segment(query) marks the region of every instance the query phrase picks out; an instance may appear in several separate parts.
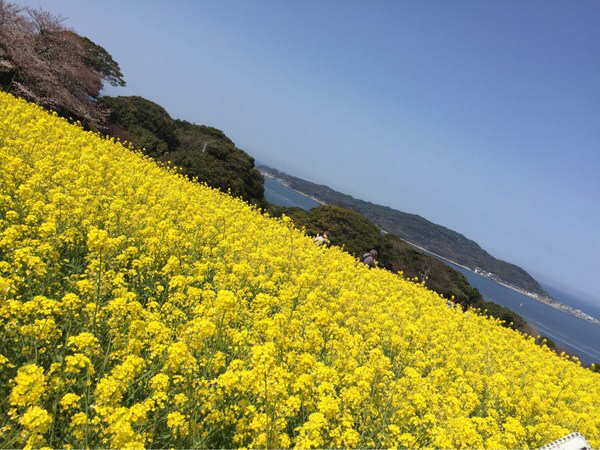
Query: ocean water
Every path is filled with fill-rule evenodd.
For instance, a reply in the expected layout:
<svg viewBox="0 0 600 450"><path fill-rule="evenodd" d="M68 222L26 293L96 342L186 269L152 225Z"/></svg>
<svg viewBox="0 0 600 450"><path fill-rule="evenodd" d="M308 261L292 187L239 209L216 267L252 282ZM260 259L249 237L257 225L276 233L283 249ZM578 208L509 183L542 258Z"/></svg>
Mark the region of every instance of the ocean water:
<svg viewBox="0 0 600 450"><path fill-rule="evenodd" d="M600 362L600 325L594 324L552 307L497 283L483 276L474 273L454 264L443 261L448 265L464 274L470 284L480 291L485 300L494 302L507 307L523 317L526 321L537 329L539 334L550 337L558 346L579 357L584 365L594 362ZM571 295L564 295L559 296L554 292L550 292L558 301L570 305L598 318L598 312L593 308L585 310L580 307L584 302Z"/></svg>
<svg viewBox="0 0 600 450"><path fill-rule="evenodd" d="M562 303L572 306L600 320L600 303L595 303L591 300L581 297L579 297L544 283L540 283L545 290L554 298Z"/></svg>
<svg viewBox="0 0 600 450"><path fill-rule="evenodd" d="M291 207L299 207L306 210L319 206L318 202L288 187L272 177L264 176L265 181L264 185L265 189L265 196L266 200L278 206Z"/></svg>
<svg viewBox="0 0 600 450"><path fill-rule="evenodd" d="M487 278L444 260L445 263L464 274L470 284L478 289L487 301L491 301L507 307L519 314L531 325L537 329L539 334L550 337L558 346L579 357L584 365L594 362L600 362L600 326L583 320L565 312L551 307L530 297L498 284ZM319 205L316 201L298 192L291 189L275 179L265 176L265 196L268 201L281 206L298 207L308 210ZM572 306L600 319L600 306L596 306L571 294L565 293L548 286L543 286L549 294L562 303Z"/></svg>

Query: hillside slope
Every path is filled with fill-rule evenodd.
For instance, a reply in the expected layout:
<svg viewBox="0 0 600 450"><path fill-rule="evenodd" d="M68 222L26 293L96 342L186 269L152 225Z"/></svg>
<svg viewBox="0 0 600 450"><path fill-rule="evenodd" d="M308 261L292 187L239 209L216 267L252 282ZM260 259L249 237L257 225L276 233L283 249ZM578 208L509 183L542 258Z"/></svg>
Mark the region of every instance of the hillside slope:
<svg viewBox="0 0 600 450"><path fill-rule="evenodd" d="M386 206L370 203L336 191L326 186L317 184L286 174L265 166L260 166L259 170L283 180L292 188L328 204L333 204L357 211L366 216L382 229L429 251L474 270L478 268L496 275L500 280L529 292L544 296L549 296L534 278L521 268L515 265L495 258L483 249L475 242L456 232L440 225L435 224L420 216L399 211Z"/></svg>
<svg viewBox="0 0 600 450"><path fill-rule="evenodd" d="M98 100L99 104L110 111L107 126L107 134L132 143L136 148L143 149L144 153L160 161L168 161L176 166L179 172L186 176L242 198L251 203L262 204L264 200L264 179L254 166L254 159L234 144L221 130L203 125L198 125L182 120L174 120L162 106L140 96L121 96L119 97L103 97Z"/></svg>
<svg viewBox="0 0 600 450"><path fill-rule="evenodd" d="M269 212L278 218L284 214L292 219L295 225L313 236L319 232L328 231L331 245L338 246L358 258L371 249L376 249L379 253L378 267L384 268L405 278L422 284L464 310L469 310L478 314L489 315L500 320L504 326L519 330L528 334L533 334L525 319L513 311L495 303L484 301L479 291L468 283L465 276L440 260L418 249L392 234L382 234L377 226L362 214L336 205L321 205L308 211L298 208L271 207Z"/></svg>
<svg viewBox="0 0 600 450"><path fill-rule="evenodd" d="M0 366L0 447L110 448L357 447L515 448L540 447L574 430L583 433L593 447L599 447L600 375L585 369L487 318L446 307L445 300L423 287L380 269L370 270L338 248L322 249L290 224L290 219L273 220L244 202L193 182L114 142L84 131L31 105L0 92Z"/></svg>

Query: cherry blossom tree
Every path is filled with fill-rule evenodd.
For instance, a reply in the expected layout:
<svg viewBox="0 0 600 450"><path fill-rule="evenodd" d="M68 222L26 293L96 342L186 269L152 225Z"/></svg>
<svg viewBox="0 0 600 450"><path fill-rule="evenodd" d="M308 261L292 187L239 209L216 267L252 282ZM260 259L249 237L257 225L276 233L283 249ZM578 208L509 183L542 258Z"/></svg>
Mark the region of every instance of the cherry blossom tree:
<svg viewBox="0 0 600 450"><path fill-rule="evenodd" d="M105 120L105 112L95 102L105 82L121 86L125 84L118 65L105 49L64 26L64 19L40 9L18 7L4 0L0 0L0 84L3 89L61 114L83 122L87 126L96 130Z"/></svg>

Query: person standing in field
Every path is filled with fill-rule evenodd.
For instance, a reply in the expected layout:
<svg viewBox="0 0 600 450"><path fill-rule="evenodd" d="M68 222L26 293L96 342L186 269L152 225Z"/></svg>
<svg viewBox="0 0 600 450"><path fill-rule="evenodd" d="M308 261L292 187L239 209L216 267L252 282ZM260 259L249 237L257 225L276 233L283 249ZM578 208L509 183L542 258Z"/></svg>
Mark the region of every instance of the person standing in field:
<svg viewBox="0 0 600 450"><path fill-rule="evenodd" d="M376 267L378 258L378 252L374 249L369 252L365 253L361 258L360 260L365 264L371 268L372 268Z"/></svg>
<svg viewBox="0 0 600 450"><path fill-rule="evenodd" d="M322 234L318 233L314 240L315 243L320 246L324 245L325 246L329 246L330 244L329 237L329 233L330 232L326 231Z"/></svg>

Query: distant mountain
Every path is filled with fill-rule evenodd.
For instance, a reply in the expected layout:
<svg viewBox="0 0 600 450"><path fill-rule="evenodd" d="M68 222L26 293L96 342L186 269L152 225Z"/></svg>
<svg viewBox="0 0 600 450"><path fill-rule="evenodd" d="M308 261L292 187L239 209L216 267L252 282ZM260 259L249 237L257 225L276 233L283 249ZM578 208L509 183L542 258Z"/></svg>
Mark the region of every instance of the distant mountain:
<svg viewBox="0 0 600 450"><path fill-rule="evenodd" d="M491 273L497 280L526 291L546 297L549 296L536 280L523 269L513 264L494 258L477 244L463 235L440 225L435 224L420 216L399 211L388 207L367 202L336 191L326 186L313 183L278 171L264 165L256 167L263 173L278 178L294 189L327 204L333 204L357 211L371 220L384 231L395 235L428 251L473 270L478 269L482 271Z"/></svg>

